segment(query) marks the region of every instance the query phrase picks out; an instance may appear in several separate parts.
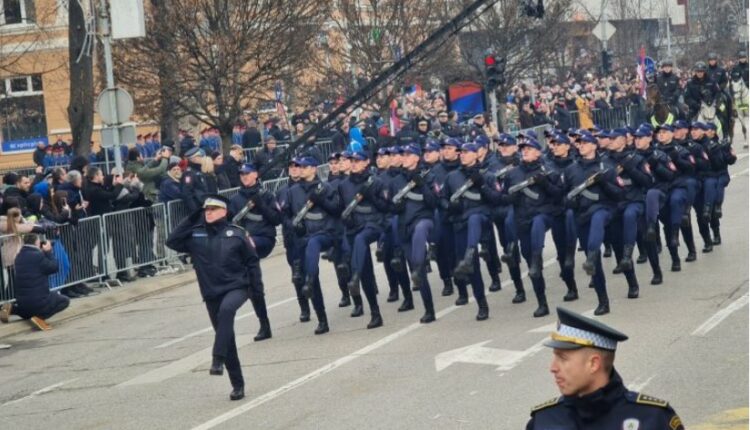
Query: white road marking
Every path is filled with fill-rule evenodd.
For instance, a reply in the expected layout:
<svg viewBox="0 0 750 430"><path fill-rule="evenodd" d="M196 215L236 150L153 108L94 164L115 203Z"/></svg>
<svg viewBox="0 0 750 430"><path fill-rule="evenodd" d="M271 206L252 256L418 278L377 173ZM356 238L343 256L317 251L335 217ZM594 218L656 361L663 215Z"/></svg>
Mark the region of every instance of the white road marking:
<svg viewBox="0 0 750 430"><path fill-rule="evenodd" d="M158 383L179 375L188 372L202 364L208 362L212 355L212 348L207 348L164 366L154 369L118 385L118 387L123 387L135 385ZM236 338L236 344L238 349L253 342L253 335L244 335Z"/></svg>
<svg viewBox="0 0 750 430"><path fill-rule="evenodd" d="M744 295L717 312L697 328L697 329L690 334L696 336L704 336L734 312L749 304L748 303L749 299L748 293L745 293Z"/></svg>
<svg viewBox="0 0 750 430"><path fill-rule="evenodd" d="M655 376L656 375L654 375L641 382L639 379L634 380L631 384L628 384L628 389L632 391L639 392L640 392L652 381Z"/></svg>
<svg viewBox="0 0 750 430"><path fill-rule="evenodd" d="M490 340L437 354L435 358L435 368L438 373L452 364L457 363L462 363L483 364L495 366L497 371L508 371L513 369L525 359L539 351L547 339L543 339L524 351L507 350L483 346L492 341Z"/></svg>
<svg viewBox="0 0 750 430"><path fill-rule="evenodd" d="M732 179L745 174L749 172L747 171L750 171L750 169L746 168L738 172L731 175L730 178L732 178Z"/></svg>
<svg viewBox="0 0 750 430"><path fill-rule="evenodd" d="M168 347L176 344L188 339L208 333L214 332L212 327L207 327L207 328L196 331L188 334L179 338L174 339L154 347L154 349L160 349ZM267 309L272 309L292 301L295 301L298 297L295 296L285 299L267 306ZM235 320L236 321L242 320L251 316L256 315L254 311L236 317Z"/></svg>
<svg viewBox="0 0 750 430"><path fill-rule="evenodd" d="M346 364L372 352L424 326L424 324L414 323L395 332L348 355L331 362L282 386L255 398L208 421L193 428L192 430L207 430L218 426L257 407L322 376ZM452 305L436 313L436 318L441 318L463 307ZM556 263L556 258L545 261L544 266ZM537 350L542 349L542 341L537 346L531 347ZM512 284L511 279L501 283L505 286ZM521 276L526 276L528 272L524 272Z"/></svg>
<svg viewBox="0 0 750 430"><path fill-rule="evenodd" d="M18 403L22 401L30 399L49 392L53 391L58 388L66 384L77 380L78 378L68 380L55 384L49 386L33 392L26 396L21 398L6 402L0 406L6 406Z"/></svg>

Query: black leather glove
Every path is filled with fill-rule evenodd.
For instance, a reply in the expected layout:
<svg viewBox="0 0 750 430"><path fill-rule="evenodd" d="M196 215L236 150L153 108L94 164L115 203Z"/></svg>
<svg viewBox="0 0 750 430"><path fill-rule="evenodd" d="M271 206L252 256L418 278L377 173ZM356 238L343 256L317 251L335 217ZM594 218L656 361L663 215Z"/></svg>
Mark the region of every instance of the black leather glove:
<svg viewBox="0 0 750 430"><path fill-rule="evenodd" d="M463 205L460 199L458 199L454 201L449 201L448 206L448 211L452 213L458 213L462 212L463 208Z"/></svg>
<svg viewBox="0 0 750 430"><path fill-rule="evenodd" d="M405 210L405 206L406 204L405 199L401 199L399 202L395 203L393 203L393 206L394 212L399 213L403 212Z"/></svg>
<svg viewBox="0 0 750 430"><path fill-rule="evenodd" d="M534 175L534 183L542 185L546 184L548 179L547 176L541 173L538 173Z"/></svg>
<svg viewBox="0 0 750 430"><path fill-rule="evenodd" d="M479 187L483 186L485 182L485 181L484 177L480 171L476 170L471 173L470 179L472 180L473 184Z"/></svg>
<svg viewBox="0 0 750 430"><path fill-rule="evenodd" d="M295 234L299 237L303 237L306 233L306 228L304 222L301 222L295 226L294 227Z"/></svg>
<svg viewBox="0 0 750 430"><path fill-rule="evenodd" d="M417 172L412 175L411 180L413 182L414 182L416 188L421 187L424 183L424 179L420 173L418 172Z"/></svg>
<svg viewBox="0 0 750 430"><path fill-rule="evenodd" d="M317 204L321 204L325 199L326 195L325 194L325 188L320 187L322 188L317 189L310 195L310 199L313 203Z"/></svg>

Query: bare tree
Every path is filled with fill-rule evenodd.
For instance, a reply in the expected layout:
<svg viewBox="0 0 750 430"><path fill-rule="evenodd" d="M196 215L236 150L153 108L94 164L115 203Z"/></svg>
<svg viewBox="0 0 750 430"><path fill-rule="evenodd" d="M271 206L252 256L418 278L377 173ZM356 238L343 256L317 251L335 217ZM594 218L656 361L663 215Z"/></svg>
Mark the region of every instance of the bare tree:
<svg viewBox="0 0 750 430"><path fill-rule="evenodd" d="M308 69L315 38L327 13L327 3L323 0L282 0L249 2L244 0L173 0L164 8L157 1L151 28L159 27L144 40L135 44L126 52L119 56L118 64L133 63L129 70L141 67L137 74L127 78L121 73L121 81L138 88L150 89L153 99L160 95L161 111L168 109L199 118L204 124L217 128L222 135L224 150L228 151L231 141L232 128L243 112L272 97L275 81L291 82ZM143 64L144 59L166 67L162 69Z"/></svg>
<svg viewBox="0 0 750 430"><path fill-rule="evenodd" d="M79 1L70 1L68 12L69 22L68 27L69 51L70 95L68 114L74 150L79 155L85 155L89 153L93 128L94 110L94 80L92 56L89 50L91 41L89 30L87 26L87 16Z"/></svg>

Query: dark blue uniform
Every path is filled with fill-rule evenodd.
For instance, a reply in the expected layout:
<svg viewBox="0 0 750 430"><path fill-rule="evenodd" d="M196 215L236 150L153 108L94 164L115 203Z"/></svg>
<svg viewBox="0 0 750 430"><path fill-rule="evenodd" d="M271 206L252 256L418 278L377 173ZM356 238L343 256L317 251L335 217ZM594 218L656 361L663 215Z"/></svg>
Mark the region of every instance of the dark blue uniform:
<svg viewBox="0 0 750 430"><path fill-rule="evenodd" d="M349 244L345 237L345 230L343 224L337 222L334 234L335 239L332 247L323 254L325 259L329 260L333 263L337 279L338 286L342 296L339 307L345 307L350 305L350 297L348 285L351 275L349 265L349 261L351 257L351 252ZM341 196L340 186L346 179L348 175L339 173L340 174L329 174L327 181L336 191ZM361 315L361 299L355 299L354 317ZM346 205L346 201L342 200L342 205Z"/></svg>
<svg viewBox="0 0 750 430"><path fill-rule="evenodd" d="M456 253L454 243L454 237L452 225L448 220L446 215L444 209L439 207L435 211L434 225L433 234L430 240L432 246L434 243L435 253L435 257L440 277L444 284L442 295L447 296L451 295L453 290L452 285L453 268L456 262ZM437 163L433 166L426 166L430 169L436 184L440 187L444 184L448 174L458 168L460 164L458 159L451 161L442 161Z"/></svg>
<svg viewBox="0 0 750 430"><path fill-rule="evenodd" d="M701 216L703 204L702 192L703 190L703 181L702 176L704 172L711 168L708 157L701 144L694 141L690 138L683 140L675 140L675 143L686 149L689 153L694 164L694 170L687 183L688 200L684 218L681 227L681 231L688 251L687 262L694 261L697 257L693 232L690 220L690 207L695 208L695 211L699 226L699 230L704 232L708 230L708 223L702 223Z"/></svg>
<svg viewBox="0 0 750 430"><path fill-rule="evenodd" d="M300 317L300 322L308 322L310 317L310 311L309 300L300 292L304 281L302 274L302 257L297 255L298 249L296 244L297 240L296 235L292 226L292 218L284 216L281 222L283 243L285 248L285 254L286 260L291 270L292 275L291 280L298 298L298 302L301 310ZM289 202L289 193L291 186L298 182L289 177L286 184L280 187L276 193L276 200L280 207L283 215L287 213Z"/></svg>
<svg viewBox="0 0 750 430"><path fill-rule="evenodd" d="M689 206L688 197L688 187L694 173L695 165L694 161L688 150L673 142L666 144L658 144L658 149L664 152L669 158L670 162L669 167L674 167L675 175L669 185L667 193L667 204L663 207L660 215L663 224L669 252L672 259L672 271L680 271L680 261L677 248L678 246L680 226L682 225L686 210Z"/></svg>
<svg viewBox="0 0 750 430"><path fill-rule="evenodd" d="M195 269L201 294L205 302L215 333L213 356L225 363L232 386L236 389L244 387L244 381L236 347L234 331L234 319L236 312L248 298L248 294L262 294L262 277L257 253L246 231L239 226L231 225L225 218L208 225L203 217L203 212L199 210L181 222L169 236L165 244L175 251L189 254Z"/></svg>
<svg viewBox="0 0 750 430"><path fill-rule="evenodd" d="M722 205L724 200L725 190L730 181L730 176L728 172L728 166L733 164L737 161L737 157L729 142L719 142L717 138L713 138L706 146L711 165L711 169L716 179L716 189L715 198L711 215L710 225L714 236L713 245L721 245L720 226L720 219L722 216Z"/></svg>
<svg viewBox="0 0 750 430"><path fill-rule="evenodd" d="M338 220L341 210L341 203L336 189L329 184L320 182L317 178L310 181L299 181L289 188L287 204L284 208L286 217L293 220L307 204L312 207L297 226L292 225L295 235L294 244L296 249L295 256L303 261L301 269L302 276L305 280L301 292L312 301L319 323L316 333L320 334L328 331L327 318L319 278L319 260L321 252L332 247L334 243Z"/></svg>
<svg viewBox="0 0 750 430"><path fill-rule="evenodd" d="M230 201L229 211L232 218L238 214L252 201L253 208L248 211L242 219L237 220L237 224L243 227L250 235L255 245L259 258L263 259L269 255L276 243L276 226L281 224L283 217L280 206L272 193L263 191L259 183L253 186L241 188L238 193Z"/></svg>
<svg viewBox="0 0 750 430"><path fill-rule="evenodd" d="M549 314L546 297L546 288L542 270L542 253L544 245L546 232L552 227L553 217L560 212L560 199L563 189L560 173L548 169L541 158L533 162L523 162L509 173L504 182L507 195L506 201L513 204L514 212L514 221L521 247L521 254L529 266L529 274L539 306L534 313L535 318ZM511 187L521 184L532 179L533 183L511 194Z"/></svg>
<svg viewBox="0 0 750 430"><path fill-rule="evenodd" d="M382 262L389 286L388 302L393 302L398 300L400 287L404 297L404 303L398 310L404 311L413 309L413 300L410 285L410 280L406 268L406 264L403 252L399 249L396 254L396 246L397 238L396 234L397 216L390 205L387 212L384 215L382 222L382 229L383 231L379 240L377 254ZM391 182L395 180L400 182L400 174L401 170L396 168L388 168L390 169L378 171L377 175L384 185L387 193L390 193L391 186ZM392 195L386 196L390 199Z"/></svg>
<svg viewBox="0 0 750 430"><path fill-rule="evenodd" d="M189 163L181 178L181 185L182 197L190 214L201 208L206 196L217 192L216 183L207 179L205 174L201 172L201 167L199 164Z"/></svg>
<svg viewBox="0 0 750 430"><path fill-rule="evenodd" d="M570 208L565 206L563 201L559 200L560 209L554 213L551 230L554 244L556 249L557 259L560 269L560 277L565 283L568 291L562 300L566 301L572 301L578 299L578 290L574 274L575 254L578 235L577 235L574 211ZM561 175L561 179L564 187L565 183L564 173L567 168L576 161L571 151L566 158L554 156L551 152L547 162L547 167Z"/></svg>
<svg viewBox="0 0 750 430"><path fill-rule="evenodd" d="M584 429L593 430L631 429L666 430L684 430L681 420L667 402L653 397L627 390L617 372L613 371L610 381L606 386L590 394L580 397L560 397L532 408L531 419L525 428L529 430L549 430L553 429L566 430Z"/></svg>

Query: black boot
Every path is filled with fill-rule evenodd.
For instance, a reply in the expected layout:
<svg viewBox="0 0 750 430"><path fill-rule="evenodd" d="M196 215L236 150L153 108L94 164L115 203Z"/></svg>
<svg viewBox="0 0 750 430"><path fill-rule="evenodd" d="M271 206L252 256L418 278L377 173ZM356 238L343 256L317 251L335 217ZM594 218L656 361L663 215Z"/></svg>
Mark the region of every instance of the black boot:
<svg viewBox="0 0 750 430"><path fill-rule="evenodd" d="M522 303L526 301L526 297L524 288L522 283L520 280L516 281L514 279L514 285L516 292L516 293L512 301L513 304L517 304Z"/></svg>
<svg viewBox="0 0 750 430"><path fill-rule="evenodd" d="M517 264L517 261L515 257L517 250L517 246L518 246L516 242L513 242L508 245L507 253L504 253L501 257L501 261L505 263L509 266L513 266Z"/></svg>
<svg viewBox="0 0 750 430"><path fill-rule="evenodd" d="M634 245L625 245L623 248L623 255L619 265L622 271L629 271L633 269L633 264L632 255L634 251Z"/></svg>
<svg viewBox="0 0 750 430"><path fill-rule="evenodd" d="M387 302L394 302L399 300L398 286L397 288L391 290L387 298Z"/></svg>
<svg viewBox="0 0 750 430"><path fill-rule="evenodd" d="M712 208L710 204L705 204L702 211L701 218L706 222L710 222L712 215Z"/></svg>
<svg viewBox="0 0 750 430"><path fill-rule="evenodd" d="M323 334L329 332L329 328L326 315L325 312L321 312L318 316L318 325L315 330L313 334L318 335Z"/></svg>
<svg viewBox="0 0 750 430"><path fill-rule="evenodd" d="M693 251L689 251L686 257L685 262L693 262L697 260L697 255L694 249Z"/></svg>
<svg viewBox="0 0 750 430"><path fill-rule="evenodd" d="M681 218L681 226L686 228L690 226L690 206L688 206L683 214Z"/></svg>
<svg viewBox="0 0 750 430"><path fill-rule="evenodd" d="M398 312L404 312L409 311L414 309L413 299L411 295L409 296L404 298L404 300L401 305L398 309Z"/></svg>
<svg viewBox="0 0 750 430"><path fill-rule="evenodd" d="M312 277L308 276L305 281L305 283L302 287L300 291L303 296L308 299L311 299L313 294L314 286L314 280Z"/></svg>
<svg viewBox="0 0 750 430"><path fill-rule="evenodd" d="M639 254L639 255L636 261L637 264L643 264L647 262L648 261L648 257L647 254L643 253L644 254Z"/></svg>
<svg viewBox="0 0 750 430"><path fill-rule="evenodd" d="M649 223L647 227L646 236L646 240L649 242L654 242L657 240L658 236L657 226L653 223Z"/></svg>
<svg viewBox="0 0 750 430"><path fill-rule="evenodd" d="M375 254L377 263L378 262L383 262L384 258L384 253L383 244L384 243L379 241L377 244Z"/></svg>
<svg viewBox="0 0 750 430"><path fill-rule="evenodd" d="M350 297L351 296L342 294L342 298L340 300L337 306L341 308L350 306L351 302Z"/></svg>
<svg viewBox="0 0 750 430"><path fill-rule="evenodd" d="M444 286L444 287L441 294L443 296L451 296L453 293L454 288L453 287L453 283L451 278L447 278L443 280Z"/></svg>
<svg viewBox="0 0 750 430"><path fill-rule="evenodd" d="M680 272L681 270L681 264L679 258L675 259L673 259L671 269L672 272Z"/></svg>
<svg viewBox="0 0 750 430"><path fill-rule="evenodd" d="M652 278L650 282L651 285L661 285L663 282L662 274L661 270L657 270L656 272L655 270Z"/></svg>
<svg viewBox="0 0 750 430"><path fill-rule="evenodd" d="M487 261L489 257L488 247L481 244L479 244L478 254L479 258L483 259L483 260Z"/></svg>
<svg viewBox="0 0 750 430"><path fill-rule="evenodd" d="M613 270L612 269L612 274L618 275L616 274L622 274L623 272L623 270L619 262Z"/></svg>
<svg viewBox="0 0 750 430"><path fill-rule="evenodd" d="M711 239L709 238L708 240L704 242L704 247L702 250L703 253L709 253L713 251L713 243Z"/></svg>
<svg viewBox="0 0 750 430"><path fill-rule="evenodd" d="M502 288L501 283L499 279L495 279L497 280L492 280L492 281L488 289L491 292L496 292L501 291Z"/></svg>
<svg viewBox="0 0 750 430"><path fill-rule="evenodd" d="M231 401L235 401L243 399L245 396L244 391L244 387L240 386L242 387L234 387L230 394L230 399Z"/></svg>
<svg viewBox="0 0 750 430"><path fill-rule="evenodd" d="M675 248L679 246L679 227L675 226L672 229L668 244L669 247L673 247Z"/></svg>
<svg viewBox="0 0 750 430"><path fill-rule="evenodd" d="M394 250L393 257L391 260L391 266L394 271L398 273L402 273L406 268L404 265L403 254L403 250L398 248Z"/></svg>
<svg viewBox="0 0 750 430"><path fill-rule="evenodd" d="M383 321L381 315L379 311L373 311L371 315L371 319L367 326L367 329L371 329L375 328L380 327L383 325Z"/></svg>
<svg viewBox="0 0 750 430"><path fill-rule="evenodd" d="M565 253L565 257L564 261L563 266L566 269L572 269L574 268L575 256L576 249L574 245L573 247L570 247L566 248Z"/></svg>
<svg viewBox="0 0 750 430"><path fill-rule="evenodd" d="M360 286L360 277L359 273L353 273L351 278L347 285L348 287L350 297L361 297Z"/></svg>
<svg viewBox="0 0 750 430"><path fill-rule="evenodd" d="M713 217L716 219L721 219L722 217L722 209L721 204L715 204L713 210Z"/></svg>
<svg viewBox="0 0 750 430"><path fill-rule="evenodd" d="M716 246L721 245L722 241L721 242L721 237L720 232L718 227L714 227L716 228L712 228L713 232L713 245Z"/></svg>
<svg viewBox="0 0 750 430"><path fill-rule="evenodd" d="M350 272L349 264L346 262L342 262L335 265L335 270L337 275L339 279L350 279L351 275L351 270ZM348 256L344 256L345 259Z"/></svg>
<svg viewBox="0 0 750 430"><path fill-rule="evenodd" d="M427 252L427 256L428 260L437 261L437 248L436 244L432 243L429 243L428 246Z"/></svg>
<svg viewBox="0 0 750 430"><path fill-rule="evenodd" d="M476 316L476 321L482 321L488 319L489 313L489 309L486 297L482 297L476 299L478 306L478 312Z"/></svg>
<svg viewBox="0 0 750 430"><path fill-rule="evenodd" d="M420 323L425 324L427 324L435 321L435 313L433 303L426 303L425 306L425 311L424 315L420 318Z"/></svg>
<svg viewBox="0 0 750 430"><path fill-rule="evenodd" d="M576 283L574 279L570 279L565 281L568 290L563 299L564 302L576 301L579 297Z"/></svg>
<svg viewBox="0 0 750 430"><path fill-rule="evenodd" d="M350 316L353 317L359 317L363 315L363 304L362 297L360 296L353 296L352 299L354 304L353 309Z"/></svg>
<svg viewBox="0 0 750 430"><path fill-rule="evenodd" d="M421 287L422 282L422 278L421 274L422 270L422 265L418 265L413 268L410 276L410 280L412 285L412 291L419 291Z"/></svg>
<svg viewBox="0 0 750 430"><path fill-rule="evenodd" d="M223 375L224 368L224 364L225 360L224 357L217 356L213 356L212 363L209 372L210 375L219 376Z"/></svg>
<svg viewBox="0 0 750 430"><path fill-rule="evenodd" d="M605 244L605 247L604 252L602 256L605 258L608 258L612 256L612 248L611 244Z"/></svg>
<svg viewBox="0 0 750 430"><path fill-rule="evenodd" d="M608 296L607 296L606 292L602 293L601 294L597 292L598 300L598 305L594 312L594 315L598 316L606 314L610 312Z"/></svg>
<svg viewBox="0 0 750 430"><path fill-rule="evenodd" d="M300 306L301 312L299 318L300 322L309 322L310 320L310 305L308 299L304 298L298 298L298 302Z"/></svg>
<svg viewBox="0 0 750 430"><path fill-rule="evenodd" d="M459 294L455 302L455 305L458 306L463 306L467 304L468 302L468 295L464 294L463 296L459 291Z"/></svg>
<svg viewBox="0 0 750 430"><path fill-rule="evenodd" d="M454 271L454 276L466 279L473 274L474 268L473 262L476 251L474 248L467 248L463 259L459 262Z"/></svg>
<svg viewBox="0 0 750 430"><path fill-rule="evenodd" d="M628 289L628 293L627 295L628 299L635 299L639 297L639 286L637 282L629 282Z"/></svg>
<svg viewBox="0 0 750 430"><path fill-rule="evenodd" d="M302 285L304 281L302 274L301 265L301 260L294 260L292 264L292 285Z"/></svg>
<svg viewBox="0 0 750 430"><path fill-rule="evenodd" d="M272 335L269 318L264 318L259 320L260 326L259 330L257 334L254 338L256 342L272 338Z"/></svg>
<svg viewBox="0 0 750 430"><path fill-rule="evenodd" d="M543 261L541 253L536 253L532 255L528 273L529 277L533 279L540 278L542 277Z"/></svg>
<svg viewBox="0 0 750 430"><path fill-rule="evenodd" d="M587 275L592 276L595 274L596 268L596 263L601 251L597 250L588 253L586 261L583 264L583 269Z"/></svg>

